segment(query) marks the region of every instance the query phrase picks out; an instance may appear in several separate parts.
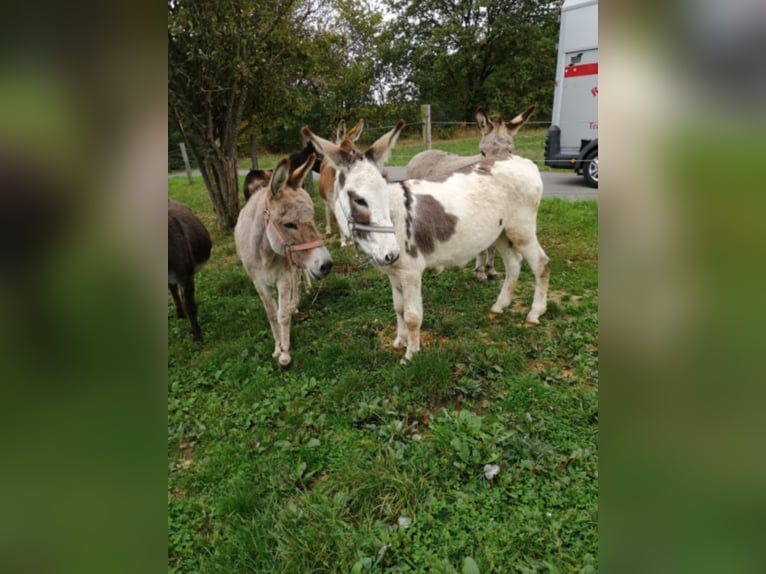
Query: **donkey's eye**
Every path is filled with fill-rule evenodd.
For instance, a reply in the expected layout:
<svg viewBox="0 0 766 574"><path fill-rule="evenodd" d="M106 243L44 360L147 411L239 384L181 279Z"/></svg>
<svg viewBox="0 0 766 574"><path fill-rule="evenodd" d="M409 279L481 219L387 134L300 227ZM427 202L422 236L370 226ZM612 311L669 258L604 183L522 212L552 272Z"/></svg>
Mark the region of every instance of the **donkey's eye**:
<svg viewBox="0 0 766 574"><path fill-rule="evenodd" d="M364 208L368 208L368 204L366 200L361 198L354 198L354 203L358 206Z"/></svg>
<svg viewBox="0 0 766 574"><path fill-rule="evenodd" d="M285 223L284 226L288 229L295 230L297 229L297 225L295 223L289 222L287 223Z"/></svg>

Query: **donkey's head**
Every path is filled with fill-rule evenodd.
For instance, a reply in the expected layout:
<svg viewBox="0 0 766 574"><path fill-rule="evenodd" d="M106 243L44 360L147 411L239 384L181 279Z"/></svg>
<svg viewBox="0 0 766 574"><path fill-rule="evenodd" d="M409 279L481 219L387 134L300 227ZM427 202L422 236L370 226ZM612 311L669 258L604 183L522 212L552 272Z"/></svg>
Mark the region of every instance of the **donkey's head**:
<svg viewBox="0 0 766 574"><path fill-rule="evenodd" d="M401 119L395 127L381 137L363 153L353 144L358 135L355 131L358 127L360 132L363 124L361 119L358 124L350 130L339 144L323 139L304 126L302 132L324 155L337 172L335 183L335 213L343 232L348 236L379 265L393 264L399 257L399 247L394 234L390 211L387 183L381 172L382 167L389 156L405 123Z"/></svg>
<svg viewBox="0 0 766 574"><path fill-rule="evenodd" d="M479 146L480 151L482 155L487 156L505 155L513 152L514 143L512 138L526 122L535 110L535 105L531 105L523 112L519 114L509 121L505 123L500 116L489 118L483 109L479 109L476 116L479 128L481 132L482 136Z"/></svg>
<svg viewBox="0 0 766 574"><path fill-rule="evenodd" d="M311 198L302 187L303 181L311 172L317 154L311 153L302 164L291 170L289 157L282 159L274 170L268 188L265 192L266 234L272 250L276 253L284 256L296 266L307 271L316 279L321 279L329 273L332 266L332 260L329 252L324 245L314 222L314 207Z"/></svg>

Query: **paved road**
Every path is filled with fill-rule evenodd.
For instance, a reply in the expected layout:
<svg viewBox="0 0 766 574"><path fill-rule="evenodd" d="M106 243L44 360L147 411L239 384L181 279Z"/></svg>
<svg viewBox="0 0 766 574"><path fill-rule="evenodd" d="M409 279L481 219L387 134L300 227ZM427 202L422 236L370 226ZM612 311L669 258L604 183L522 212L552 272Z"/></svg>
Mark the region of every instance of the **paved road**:
<svg viewBox="0 0 766 574"><path fill-rule="evenodd" d="M544 184L543 198L550 198L556 197L571 200L597 200L598 196L597 190L591 188L586 185L582 176L576 175L572 172L563 171L561 172L541 172ZM405 178L405 168L397 166L386 166L389 178L394 182ZM169 174L169 177L187 177L184 172ZM249 170L239 170L239 175L246 175ZM194 170L193 175L198 176L200 171ZM319 176L314 174L315 180Z"/></svg>
<svg viewBox="0 0 766 574"><path fill-rule="evenodd" d="M598 194L596 189L591 188L586 185L583 176L579 176L571 172L541 172L544 185L543 198L551 198L555 197L572 200L597 200ZM398 181L405 178L405 168L396 166L387 166L385 169L387 170L389 179L393 181Z"/></svg>
<svg viewBox="0 0 766 574"><path fill-rule="evenodd" d="M572 172L541 172L542 177L544 184L543 197L557 197L570 200L598 200L598 190L590 187L586 184L582 175L577 175Z"/></svg>

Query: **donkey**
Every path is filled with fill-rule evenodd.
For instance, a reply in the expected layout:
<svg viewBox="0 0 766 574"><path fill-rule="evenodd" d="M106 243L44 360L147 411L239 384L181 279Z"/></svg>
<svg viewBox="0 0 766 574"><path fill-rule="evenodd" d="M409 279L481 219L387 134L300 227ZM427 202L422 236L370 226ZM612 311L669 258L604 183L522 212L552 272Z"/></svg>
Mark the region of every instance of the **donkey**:
<svg viewBox="0 0 766 574"><path fill-rule="evenodd" d="M246 176L243 185L243 192L246 202L260 187L267 186L273 174L274 170L259 170L250 170ZM312 153L316 154L316 151L312 143L308 142L303 149L297 152L293 153L289 156L289 165L292 170L302 165ZM315 159L312 167L313 171L319 173L321 164L321 160L315 155Z"/></svg>
<svg viewBox="0 0 766 574"><path fill-rule="evenodd" d="M478 109L476 117L478 126L482 136L479 144L480 154L473 156L461 156L439 150L427 150L416 155L411 159L406 168L406 178L442 181L456 171L478 164L485 157L506 156L512 153L514 144L513 137L528 120L536 108L533 104L506 123L499 115L491 119L482 108ZM482 282L498 277L494 265L494 247L490 248L476 256L475 272L477 279Z"/></svg>
<svg viewBox="0 0 766 574"><path fill-rule="evenodd" d="M389 153L403 125L401 120L397 126L362 154L347 137L338 145L314 134L305 126L302 131L333 165L338 172L335 189L337 213L347 217L347 226L354 241L390 279L397 322L397 333L392 346L399 348L406 343L405 362L420 349L420 328L423 316L421 286L424 269L463 265L479 252L493 245L500 253L506 268L506 277L491 312L500 314L510 303L524 257L535 275L536 283L533 304L525 319L528 324L539 324L539 317L546 311L550 263L536 236L536 222L543 186L539 170L532 161L516 156L484 158L476 164L457 171L443 181L409 180L389 184L380 172L379 161Z"/></svg>
<svg viewBox="0 0 766 574"><path fill-rule="evenodd" d="M168 286L173 299L176 315L179 319L188 316L191 326L192 338L196 341L202 341L202 335L197 316L197 306L194 293L194 276L209 259L212 247L210 235L204 225L187 206L168 198ZM183 291L183 304L181 300L178 288L179 283Z"/></svg>
<svg viewBox="0 0 766 574"><path fill-rule="evenodd" d="M274 356L283 368L291 364L290 345L290 328L292 315L296 312L300 297L301 279L322 279L328 275L332 267L332 259L314 223L314 207L311 198L302 187L303 181L310 174L317 155L312 152L300 166L291 167L289 158L282 159L274 170L268 185L257 189L240 212L234 232L236 250L263 303L275 342ZM276 304L273 295L274 289L277 293Z"/></svg>
<svg viewBox="0 0 766 574"><path fill-rule="evenodd" d="M336 174L335 170L329 162L323 159L320 166L318 187L320 195L324 201L326 224L325 230L327 237L332 234L330 213L332 210L334 195L335 178ZM346 134L345 120L341 120L336 129L334 136L334 142L339 145L347 135L354 142L358 140L362 133L365 121L361 120ZM345 247L348 243L346 234L340 233L340 243L341 247Z"/></svg>

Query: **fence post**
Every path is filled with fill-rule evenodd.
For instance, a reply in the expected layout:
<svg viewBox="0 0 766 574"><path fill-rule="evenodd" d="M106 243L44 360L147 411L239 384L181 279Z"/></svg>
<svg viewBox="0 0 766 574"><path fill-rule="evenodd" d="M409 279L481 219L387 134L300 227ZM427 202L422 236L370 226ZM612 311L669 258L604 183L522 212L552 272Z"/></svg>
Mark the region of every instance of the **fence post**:
<svg viewBox="0 0 766 574"><path fill-rule="evenodd" d="M255 134L250 134L250 151L251 161L252 167L250 168L254 170L258 169L257 144Z"/></svg>
<svg viewBox="0 0 766 574"><path fill-rule="evenodd" d="M179 145L182 156L184 162L189 184L191 185L193 183L193 179L190 164L185 145L182 141Z"/></svg>
<svg viewBox="0 0 766 574"><path fill-rule="evenodd" d="M421 105L421 121L423 124L423 137L426 148L428 151L432 148L431 125L431 108L430 104Z"/></svg>

